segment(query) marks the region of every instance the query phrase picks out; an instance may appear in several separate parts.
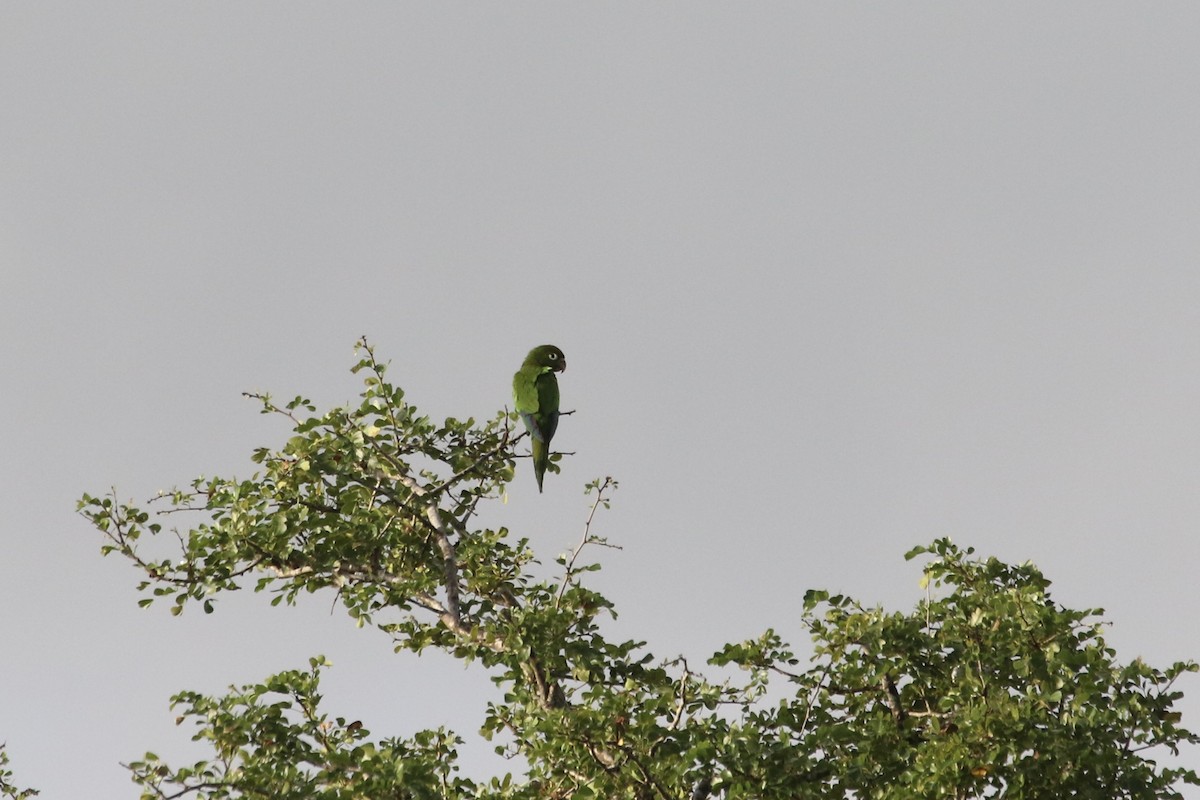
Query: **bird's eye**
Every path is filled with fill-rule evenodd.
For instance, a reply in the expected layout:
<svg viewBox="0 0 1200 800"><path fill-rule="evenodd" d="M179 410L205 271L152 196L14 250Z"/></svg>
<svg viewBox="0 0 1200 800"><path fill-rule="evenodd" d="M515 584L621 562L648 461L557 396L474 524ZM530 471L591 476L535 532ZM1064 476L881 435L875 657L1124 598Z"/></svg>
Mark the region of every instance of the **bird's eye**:
<svg viewBox="0 0 1200 800"><path fill-rule="evenodd" d="M550 353L548 357L552 360L557 360L559 356L555 353Z"/></svg>

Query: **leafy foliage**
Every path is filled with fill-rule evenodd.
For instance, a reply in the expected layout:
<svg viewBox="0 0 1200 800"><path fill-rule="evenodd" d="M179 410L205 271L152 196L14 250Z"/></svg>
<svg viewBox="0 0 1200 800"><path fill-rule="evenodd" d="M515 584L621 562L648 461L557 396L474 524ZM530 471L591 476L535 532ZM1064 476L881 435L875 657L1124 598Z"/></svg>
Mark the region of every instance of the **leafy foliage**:
<svg viewBox="0 0 1200 800"><path fill-rule="evenodd" d="M35 789L20 789L12 783L13 774L7 767L9 760L6 750L6 743L0 743L0 796L12 800L26 800L39 794Z"/></svg>
<svg viewBox="0 0 1200 800"><path fill-rule="evenodd" d="M1183 695L1170 689L1180 673L1197 670L1194 663L1177 663L1163 673L1138 660L1122 666L1101 636L1100 611L1072 611L1055 605L1047 592L1050 583L1031 563L1012 567L993 558L978 561L943 538L908 555L932 554L923 582L952 590L943 599L926 599L911 616L865 608L849 598L813 590L805 595L806 622L815 641L814 668L799 673L788 671L798 661L772 631L754 642L726 648L715 660L741 664L765 683L774 672L796 687L795 698L756 718L747 762L733 772L745 771L747 797L769 776L754 764L766 754L758 745L763 728L786 732L786 746L772 757L794 759L789 769L821 783L822 790L810 796L905 798L917 796L1035 798L1045 797L1114 798L1178 797L1175 785L1200 783L1190 769L1160 769L1142 753L1159 746L1178 754L1178 744L1198 741L1169 709Z"/></svg>
<svg viewBox="0 0 1200 800"><path fill-rule="evenodd" d="M454 775L457 737L444 731L422 731L408 740L390 739L376 744L366 741L369 734L358 721L331 720L319 711L319 670L326 662L320 657L310 659L310 670L281 672L261 684L235 688L223 698L210 698L191 691L175 695L172 706L183 710L177 721L193 720L201 727L193 739L208 741L217 757L173 771L151 752L128 766L137 782L146 788L143 797L176 797L191 790L210 798L410 798L460 797L473 793L470 783Z"/></svg>
<svg viewBox="0 0 1200 800"><path fill-rule="evenodd" d="M942 596L923 600L912 614L888 613L821 590L805 594L803 619L815 642L807 668L776 632L723 648L709 663L744 670L741 681L705 679L681 659L657 661L640 642L609 639L613 604L581 581L599 565L580 561L585 547L611 545L591 532L592 516L554 581L533 577L528 542L476 523L481 502L501 498L517 457L511 417L434 423L409 404L364 341L355 370L365 377L359 405L320 413L303 397L278 407L269 396L258 396L263 412L286 417L294 434L282 448L254 451L262 472L244 480L205 477L154 500L154 513L108 497L83 496L79 509L106 537L104 552L121 554L144 573L142 605L170 599L173 614L196 602L209 612L222 592L247 587L273 594L272 603L293 603L299 594L332 589L352 618L390 634L398 651L436 648L489 667L500 692L482 715L482 735L499 738L498 751L523 757L529 769L476 784L456 773L457 735L441 729L373 742L362 725L322 713L318 688L323 659L217 698L184 691L172 700L214 755L189 767L170 767L151 753L128 765L145 798L442 798L912 798L1168 798L1200 780L1191 770L1159 767L1148 755L1199 741L1179 724L1173 683L1192 663L1156 670L1138 660L1123 665L1103 640L1097 611L1070 611L1051 601L1048 582L1033 565L1009 566L940 540L907 556L929 555L925 581ZM596 509L607 505L617 483L607 478L588 485ZM168 531L161 520L186 513L200 516L192 525ZM167 556L146 554L165 540L178 548Z"/></svg>

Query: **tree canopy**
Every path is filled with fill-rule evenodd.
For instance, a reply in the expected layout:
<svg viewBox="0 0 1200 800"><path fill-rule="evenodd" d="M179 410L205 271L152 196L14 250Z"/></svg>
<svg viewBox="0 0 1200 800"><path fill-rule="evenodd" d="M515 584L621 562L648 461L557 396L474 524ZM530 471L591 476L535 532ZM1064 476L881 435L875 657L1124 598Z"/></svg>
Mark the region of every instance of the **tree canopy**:
<svg viewBox="0 0 1200 800"><path fill-rule="evenodd" d="M271 604L293 603L301 593L330 590L352 618L391 637L398 652L437 649L487 668L498 689L480 715L481 733L528 767L481 781L464 778L457 762L458 733L440 728L381 737L321 706L322 657L218 697L182 691L171 702L212 753L199 763L176 766L149 752L127 765L144 798L661 798L1118 798L1171 798L1200 781L1194 771L1155 760L1200 740L1180 725L1175 679L1197 665L1184 661L1160 670L1138 659L1123 663L1104 640L1100 609L1067 610L1051 598L1049 582L1033 564L1010 565L941 539L906 554L924 559L927 594L910 613L890 612L829 591L811 590L795 598L812 645L793 647L773 630L721 649L702 667L683 658L657 658L643 642L620 639L614 603L586 585L585 577L601 565L585 557L608 543L589 524L553 579L534 576L528 540L478 523L480 508L502 498L520 454L512 416L436 422L417 411L364 340L354 370L364 381L358 404L321 411L301 396L279 405L271 396L254 395L264 413L284 417L293 434L282 446L252 452L261 470L247 479L204 477L138 506L108 495L82 497L79 509L104 535L103 552L125 558L141 571L142 606L166 601L175 615L195 605L210 613L223 592L249 587L271 595ZM609 503L617 481L605 477L589 483L593 515Z"/></svg>

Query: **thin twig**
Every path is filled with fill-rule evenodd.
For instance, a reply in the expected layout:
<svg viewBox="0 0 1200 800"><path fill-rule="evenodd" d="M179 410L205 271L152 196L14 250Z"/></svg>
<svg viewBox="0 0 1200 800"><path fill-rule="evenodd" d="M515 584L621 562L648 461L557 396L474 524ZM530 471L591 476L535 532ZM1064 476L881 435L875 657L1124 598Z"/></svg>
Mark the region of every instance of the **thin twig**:
<svg viewBox="0 0 1200 800"><path fill-rule="evenodd" d="M812 710L818 695L832 665L831 663L826 663L818 680L807 700L804 715L798 733L802 735L804 732L811 716Z"/></svg>
<svg viewBox="0 0 1200 800"><path fill-rule="evenodd" d="M578 557L585 546L589 543L603 544L614 549L622 549L618 546L600 542L591 538L590 528L598 508L605 503L604 492L614 481L609 475L599 486L586 521L581 539L574 549L567 563L563 579L556 594L554 607L558 609L567 586L572 582L572 578L575 573L574 566Z"/></svg>

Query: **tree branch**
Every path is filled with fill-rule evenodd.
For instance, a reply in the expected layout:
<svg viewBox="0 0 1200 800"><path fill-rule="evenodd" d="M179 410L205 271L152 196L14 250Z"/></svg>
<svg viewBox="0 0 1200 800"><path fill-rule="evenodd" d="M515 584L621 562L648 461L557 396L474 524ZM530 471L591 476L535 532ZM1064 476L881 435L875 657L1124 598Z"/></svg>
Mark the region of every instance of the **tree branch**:
<svg viewBox="0 0 1200 800"><path fill-rule="evenodd" d="M591 506L580 541L576 545L567 561L563 578L556 593L554 605L555 609L559 608L563 596L575 573L574 566L582 550L589 543L596 544L618 550L623 548L592 537L590 533L590 528L598 508L602 505L607 506L607 501L604 495L605 490L617 484L611 476L606 476L602 482L598 485L595 498Z"/></svg>

